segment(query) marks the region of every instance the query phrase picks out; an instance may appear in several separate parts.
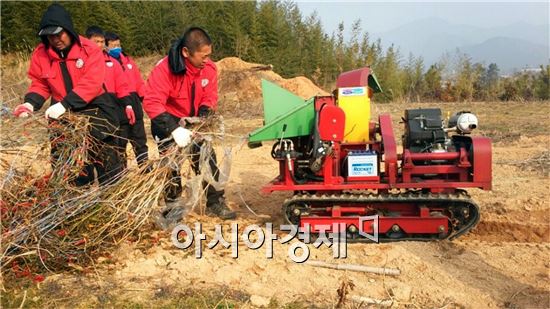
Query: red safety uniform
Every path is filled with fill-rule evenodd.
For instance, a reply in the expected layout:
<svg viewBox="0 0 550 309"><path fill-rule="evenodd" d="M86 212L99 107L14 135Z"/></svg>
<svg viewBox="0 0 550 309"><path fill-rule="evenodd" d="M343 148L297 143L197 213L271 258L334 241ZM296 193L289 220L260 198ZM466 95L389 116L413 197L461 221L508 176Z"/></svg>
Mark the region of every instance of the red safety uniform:
<svg viewBox="0 0 550 309"><path fill-rule="evenodd" d="M179 118L192 116L196 116L198 111L201 106L206 106L214 111L217 107L218 94L217 69L215 63L209 60L203 69L199 69L195 67L185 58L186 68L185 74L176 75L170 71L168 58L164 57L156 66L150 74L147 82L143 104L144 109L150 118L153 119L159 115L166 112Z"/></svg>

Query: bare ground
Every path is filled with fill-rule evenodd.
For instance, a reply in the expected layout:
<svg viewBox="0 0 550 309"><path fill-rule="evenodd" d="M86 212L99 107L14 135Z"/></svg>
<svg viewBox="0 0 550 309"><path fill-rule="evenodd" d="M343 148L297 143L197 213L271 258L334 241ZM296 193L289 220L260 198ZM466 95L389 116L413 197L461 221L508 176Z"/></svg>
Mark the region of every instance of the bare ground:
<svg viewBox="0 0 550 309"><path fill-rule="evenodd" d="M35 286L24 282L13 282L9 290L2 291L2 305L6 308L18 307L117 308L141 308L158 307L171 308L236 307L248 308L263 305L274 308L335 307L338 303L338 289L344 284L353 283L354 287L345 298L344 307L356 308L361 306L350 301L352 295L391 300L395 308L550 308L550 218L548 161L535 160L549 151L549 102L529 103L438 103L373 105L373 120L380 112L392 113L397 137L402 131L399 121L405 108L438 107L445 111L471 110L480 118L480 129L475 133L493 138L493 191L468 190L481 209L482 219L476 230L454 241L426 242L405 242L385 244L348 244L348 259L333 260L330 247L311 248L310 259L337 263L382 266L401 269L401 275L396 277L318 268L295 263L288 257L288 245L274 241L274 259L265 258L265 245L257 250L250 250L240 241L238 259L231 258L231 248L204 249L203 258L197 260L192 249L180 250L171 245L169 234L148 226L144 228L140 237L122 244L119 250L97 260L91 271L76 271L48 276L45 282ZM269 156L269 145L256 149L248 149L241 138L262 124L259 88L250 86L241 93L223 92L221 109L225 116L228 133L227 144L232 146L233 161L227 196L230 207L238 212L238 223L241 230L247 225L271 222L277 227L282 224L281 205L290 194L280 193L264 196L259 193L261 187L276 175L278 166ZM246 73L254 64L243 64L231 58L227 63L230 68L242 66L240 75L233 82L257 85L260 77L267 76L284 84L273 72ZM203 209L197 209L184 220L190 225L201 221L209 242L215 224L222 223L227 231L231 225L201 214ZM303 86L298 80L288 88L305 89L304 97L316 94L318 89ZM152 57L141 59L141 66L147 72L158 59ZM229 89L240 89L238 85L233 85L222 77L220 86ZM150 150L155 150L154 142L150 141ZM227 79L236 76L230 71ZM279 237L284 235L276 228Z"/></svg>
<svg viewBox="0 0 550 309"><path fill-rule="evenodd" d="M272 307L332 307L337 304L338 288L346 281L356 285L349 295L367 296L378 299L392 299L396 307L463 308L548 308L549 301L550 238L548 192L548 174L529 166L529 160L548 149L547 123L542 122L535 130L518 130L518 138L497 140L494 146L493 191L469 190L481 208L482 220L474 231L455 241L429 242L406 242L386 244L348 244L348 259L333 260L331 248L311 249L311 259L337 263L358 264L396 268L401 269L401 277L391 277L318 268L292 262L287 253L289 245L274 241L274 259L265 258L265 245L257 250L251 250L240 241L238 259L231 258L231 248L204 249L203 258L195 258L193 249L180 250L171 245L168 233L156 231L152 226L144 229L141 240L127 243L111 256L98 260L95 271L87 274L77 272L50 276L35 293L36 304L58 305L68 307L113 307L126 306L209 307L222 306L253 307L264 302ZM282 223L280 206L288 194L280 193L264 196L258 192L276 173L278 165L270 158L268 146L250 150L237 138L229 138L233 147L233 160L231 176L227 189L228 204L238 212L240 230L251 223L265 226L265 222L272 222L276 227ZM483 115L495 106L487 103L469 104L473 111L479 110L482 132L491 132L489 128L499 122L512 123L518 128L530 123L519 123L506 114L493 118ZM228 118L225 122L231 136L238 137L246 134L261 124L261 118L242 119ZM498 109L519 109L537 116L532 121L542 120L548 113L548 103L532 104L498 104ZM207 236L213 234L213 225L221 222L228 231L229 224L200 214L202 210L198 209L184 220L190 225L200 221ZM405 109L403 104L377 105L377 112ZM23 288L9 292L15 304L22 299ZM426 104L452 109L461 108L456 104ZM357 307L347 297L346 307ZM258 216L249 211L245 204L251 208Z"/></svg>

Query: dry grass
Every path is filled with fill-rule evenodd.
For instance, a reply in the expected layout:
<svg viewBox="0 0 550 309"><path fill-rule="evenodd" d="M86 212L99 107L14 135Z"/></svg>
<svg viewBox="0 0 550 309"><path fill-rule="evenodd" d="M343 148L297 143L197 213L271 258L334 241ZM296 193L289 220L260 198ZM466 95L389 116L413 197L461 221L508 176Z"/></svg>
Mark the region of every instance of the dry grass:
<svg viewBox="0 0 550 309"><path fill-rule="evenodd" d="M1 95L0 100L2 108L7 107L11 108L19 104L23 103L23 97L27 90L29 85L29 81L27 78L27 73L29 65L30 55L23 53L16 53L12 54L5 54L0 55L1 63L0 67L1 79ZM0 112L0 115L4 114L6 112Z"/></svg>
<svg viewBox="0 0 550 309"><path fill-rule="evenodd" d="M477 115L479 122L479 129L474 132L475 134L490 137L494 143L504 143L516 141L522 136L530 137L541 135L547 135L550 130L550 122L547 117L550 113L550 101L545 101L541 102L471 102L449 103L436 102L418 103L404 103L372 104L372 115L371 119L375 120L380 113L391 113L394 124L394 130L396 130L396 137L401 136L403 126L400 122L404 114L404 109L425 108L441 108L444 117L459 111L470 111Z"/></svg>

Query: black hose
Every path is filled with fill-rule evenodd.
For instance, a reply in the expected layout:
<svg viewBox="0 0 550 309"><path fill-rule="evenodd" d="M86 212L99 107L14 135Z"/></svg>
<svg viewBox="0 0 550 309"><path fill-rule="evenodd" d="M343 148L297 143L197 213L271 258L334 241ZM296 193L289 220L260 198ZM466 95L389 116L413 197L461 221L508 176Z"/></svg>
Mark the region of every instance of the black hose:
<svg viewBox="0 0 550 309"><path fill-rule="evenodd" d="M307 174L304 176L308 179L316 181L324 181L324 177L310 174Z"/></svg>
<svg viewBox="0 0 550 309"><path fill-rule="evenodd" d="M280 143L280 141L276 141L273 145L272 147L271 154L272 158L275 159L277 158L275 154L275 149Z"/></svg>
<svg viewBox="0 0 550 309"><path fill-rule="evenodd" d="M306 179L302 179L298 180L295 175L295 172L291 170L290 169L290 173L289 173L294 183L299 184L304 184L308 181ZM286 159L287 164L289 163L287 158L287 161Z"/></svg>

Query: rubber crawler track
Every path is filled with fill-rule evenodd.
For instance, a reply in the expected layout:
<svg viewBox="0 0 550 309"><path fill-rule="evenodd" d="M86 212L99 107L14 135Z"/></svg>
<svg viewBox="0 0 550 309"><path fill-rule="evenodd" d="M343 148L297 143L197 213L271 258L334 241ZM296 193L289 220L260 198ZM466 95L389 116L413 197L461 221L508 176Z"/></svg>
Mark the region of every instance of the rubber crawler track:
<svg viewBox="0 0 550 309"><path fill-rule="evenodd" d="M296 225L289 217L290 210L293 206L302 207L313 204L317 206L324 204L328 207L337 204L345 203L348 204L373 204L396 203L410 203L415 205L422 204L428 207L442 208L447 210L446 214L456 213L457 208L463 209L467 207L469 214L467 218L463 218L459 225L453 225L449 234L442 238L438 238L421 236L407 236L399 238L385 238L383 234L379 235L380 241L384 242L410 240L421 241L429 241L447 239L454 239L466 233L476 226L480 220L479 209L476 203L471 200L468 194L464 191L458 191L457 193L447 194L440 194L409 192L401 193L361 194L333 194L329 195L297 194L283 202L283 212L286 223ZM365 238L348 238L348 242L372 242Z"/></svg>

